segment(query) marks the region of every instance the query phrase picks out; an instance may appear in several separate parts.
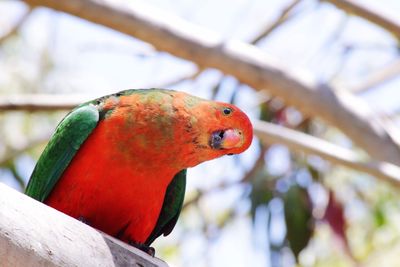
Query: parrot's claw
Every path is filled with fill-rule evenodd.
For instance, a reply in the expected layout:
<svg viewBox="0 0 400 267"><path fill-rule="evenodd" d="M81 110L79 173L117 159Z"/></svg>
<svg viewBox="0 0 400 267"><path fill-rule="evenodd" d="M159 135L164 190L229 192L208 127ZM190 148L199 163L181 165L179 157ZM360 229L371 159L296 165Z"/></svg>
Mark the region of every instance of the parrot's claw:
<svg viewBox="0 0 400 267"><path fill-rule="evenodd" d="M79 221L87 225L91 226L91 225L87 219L82 216L81 216L77 218Z"/></svg>
<svg viewBox="0 0 400 267"><path fill-rule="evenodd" d="M152 247L148 246L144 244L138 243L133 241L129 241L129 244L142 251L153 257L155 256L155 249Z"/></svg>

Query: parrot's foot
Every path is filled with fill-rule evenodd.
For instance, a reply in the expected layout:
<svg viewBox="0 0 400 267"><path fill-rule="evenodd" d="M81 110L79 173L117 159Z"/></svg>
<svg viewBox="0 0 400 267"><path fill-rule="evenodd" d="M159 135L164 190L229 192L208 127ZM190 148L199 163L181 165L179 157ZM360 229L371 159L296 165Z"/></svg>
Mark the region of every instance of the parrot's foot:
<svg viewBox="0 0 400 267"><path fill-rule="evenodd" d="M152 247L139 243L133 241L129 241L129 244L140 250L141 250L146 253L153 257L155 256L155 249Z"/></svg>
<svg viewBox="0 0 400 267"><path fill-rule="evenodd" d="M79 221L87 225L91 226L91 225L87 219L82 216L81 216L77 218Z"/></svg>

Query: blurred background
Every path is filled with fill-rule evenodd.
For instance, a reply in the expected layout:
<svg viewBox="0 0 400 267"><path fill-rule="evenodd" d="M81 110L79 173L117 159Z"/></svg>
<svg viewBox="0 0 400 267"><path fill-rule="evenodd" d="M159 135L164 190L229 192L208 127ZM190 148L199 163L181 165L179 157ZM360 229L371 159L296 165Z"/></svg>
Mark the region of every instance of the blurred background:
<svg viewBox="0 0 400 267"><path fill-rule="evenodd" d="M261 143L256 137L251 148L243 154L211 161L189 170L185 204L179 221L172 234L155 242L157 256L167 261L170 266L254 266L258 267L301 266L400 266L400 203L399 188L370 174L334 164L322 157L293 151L283 144ZM180 90L205 98L234 103L245 111L251 119L271 122L330 142L350 150L364 159L367 154L336 128L314 117L305 116L294 107L286 106L284 99L273 97L266 92L260 92L215 69L198 68L194 63L154 49L152 45L110 29L67 14L40 7L31 7L22 1L0 0L0 181L18 190L23 191L38 158L52 132L72 104L125 89L159 87ZM200 26L214 31L225 40L233 39L253 44L279 62L312 76L318 81L342 87L367 103L377 117L397 127L400 111L400 64L398 35L357 14L337 7L328 1L304 0L223 0L209 1L177 0L173 1L147 0L147 4ZM400 2L395 0L359 0L358 4L400 25ZM139 1L129 1L133 6Z"/></svg>

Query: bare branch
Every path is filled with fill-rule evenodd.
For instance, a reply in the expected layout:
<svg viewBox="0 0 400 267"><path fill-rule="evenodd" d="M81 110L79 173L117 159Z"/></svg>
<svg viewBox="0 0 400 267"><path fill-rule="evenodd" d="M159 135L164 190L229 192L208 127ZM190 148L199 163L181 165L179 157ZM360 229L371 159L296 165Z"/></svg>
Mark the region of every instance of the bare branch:
<svg viewBox="0 0 400 267"><path fill-rule="evenodd" d="M385 29L394 35L398 39L400 39L400 26L399 22L395 19L390 17L386 14L380 14L377 10L367 6L359 1L353 0L321 0L327 2L328 2L334 5L338 8L343 10L346 12L363 18Z"/></svg>
<svg viewBox="0 0 400 267"><path fill-rule="evenodd" d="M81 95L63 95L29 94L24 94L22 95L6 95L0 96L0 111L40 111L67 110L71 109L74 107L84 102L94 98L94 97L85 96Z"/></svg>
<svg viewBox="0 0 400 267"><path fill-rule="evenodd" d="M169 88L172 86L185 81L189 80L193 80L197 78L203 71L203 69L197 69L195 72L191 73L191 74L176 78L177 79L173 80L160 84L154 87L159 88Z"/></svg>
<svg viewBox="0 0 400 267"><path fill-rule="evenodd" d="M4 34L5 35L0 36L0 43L2 43L9 38L17 33L22 26L26 21L30 15L33 9L29 8L24 15L22 15L20 19L19 19L14 26L9 29L9 31Z"/></svg>
<svg viewBox="0 0 400 267"><path fill-rule="evenodd" d="M274 22L273 22L266 28L257 36L249 43L253 44L257 43L269 35L279 27L294 16L293 11L293 9L302 1L300 0L294 0L281 11L281 13Z"/></svg>
<svg viewBox="0 0 400 267"><path fill-rule="evenodd" d="M349 86L349 90L355 93L359 93L364 92L374 87L389 81L396 78L400 77L400 60L396 60L396 61L384 67L378 71L367 76L366 80L363 81L357 85L353 86Z"/></svg>
<svg viewBox="0 0 400 267"><path fill-rule="evenodd" d="M291 150L319 156L333 163L339 164L371 175L382 179L393 184L393 185L400 186L400 167L386 162L371 161L365 162L360 159L359 155L348 149L343 148L318 138L274 124L260 121L253 122L255 133L266 144L279 143L286 145Z"/></svg>

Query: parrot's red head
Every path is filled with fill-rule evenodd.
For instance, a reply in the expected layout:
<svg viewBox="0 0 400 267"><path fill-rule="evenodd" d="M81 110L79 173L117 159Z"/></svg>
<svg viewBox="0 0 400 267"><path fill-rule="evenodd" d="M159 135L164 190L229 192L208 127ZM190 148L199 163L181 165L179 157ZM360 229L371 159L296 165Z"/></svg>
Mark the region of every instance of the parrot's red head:
<svg viewBox="0 0 400 267"><path fill-rule="evenodd" d="M192 133L194 137L195 148L198 162L194 162L195 165L201 162L213 159L225 155L239 154L246 150L251 144L253 136L253 129L250 121L246 114L237 107L231 104L204 100L200 100L191 107L190 112L192 115L193 121L192 125L193 129Z"/></svg>
<svg viewBox="0 0 400 267"><path fill-rule="evenodd" d="M215 116L215 127L210 127L211 133L209 133L209 144L212 149L218 151L223 154L237 154L246 150L250 145L252 141L252 126L247 116L239 109L231 104L223 103L217 103L214 116Z"/></svg>

